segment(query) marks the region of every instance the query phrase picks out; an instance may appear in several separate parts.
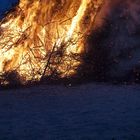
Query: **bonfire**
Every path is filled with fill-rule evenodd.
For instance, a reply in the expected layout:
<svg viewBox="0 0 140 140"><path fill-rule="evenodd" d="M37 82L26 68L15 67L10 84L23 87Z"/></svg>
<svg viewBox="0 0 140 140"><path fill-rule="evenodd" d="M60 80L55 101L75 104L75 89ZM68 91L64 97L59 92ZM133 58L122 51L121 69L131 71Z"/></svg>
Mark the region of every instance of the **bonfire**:
<svg viewBox="0 0 140 140"><path fill-rule="evenodd" d="M75 74L77 69L82 62L81 57L80 57L86 50L86 38L90 33L93 26L96 15L99 9L103 3L103 0L20 0L18 5L10 11L0 23L0 74L0 79L1 84L9 84L8 76L12 73L17 73L14 75L18 75L18 80L24 84L29 81L39 81L45 77L54 77L56 76L60 78L69 77Z"/></svg>

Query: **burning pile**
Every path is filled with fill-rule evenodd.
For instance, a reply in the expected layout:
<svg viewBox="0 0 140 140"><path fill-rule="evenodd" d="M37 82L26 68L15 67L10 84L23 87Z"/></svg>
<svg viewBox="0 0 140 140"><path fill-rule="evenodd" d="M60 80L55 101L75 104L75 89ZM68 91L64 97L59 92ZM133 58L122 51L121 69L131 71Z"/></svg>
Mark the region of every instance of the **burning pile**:
<svg viewBox="0 0 140 140"><path fill-rule="evenodd" d="M4 18L0 23L0 66L1 80L1 84L8 84L8 80L2 77L4 75L8 75L8 73L15 72L19 75L19 79L24 83L28 81L38 81L45 76L49 76L68 77L76 73L76 68L80 65L81 61L80 56L85 50L85 42L86 38L90 33L90 31L93 26L94 20L98 10L103 2L103 0L39 0L20 0L19 5Z"/></svg>

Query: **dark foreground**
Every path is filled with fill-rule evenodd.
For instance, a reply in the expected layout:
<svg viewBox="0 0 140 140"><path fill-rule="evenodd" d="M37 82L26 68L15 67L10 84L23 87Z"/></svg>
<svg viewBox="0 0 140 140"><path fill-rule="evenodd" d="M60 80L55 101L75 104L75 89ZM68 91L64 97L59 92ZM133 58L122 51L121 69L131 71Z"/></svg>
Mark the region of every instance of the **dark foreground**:
<svg viewBox="0 0 140 140"><path fill-rule="evenodd" d="M52 86L42 86L23 89L8 90L0 91L0 140L140 140L140 88L138 85L132 86L120 86L102 85L90 84L74 87Z"/></svg>

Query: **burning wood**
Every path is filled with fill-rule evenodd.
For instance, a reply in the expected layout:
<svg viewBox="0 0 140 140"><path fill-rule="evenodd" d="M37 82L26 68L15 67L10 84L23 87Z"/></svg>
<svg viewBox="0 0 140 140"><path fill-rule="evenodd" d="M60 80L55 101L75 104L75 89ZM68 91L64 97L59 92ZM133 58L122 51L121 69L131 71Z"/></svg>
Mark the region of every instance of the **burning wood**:
<svg viewBox="0 0 140 140"><path fill-rule="evenodd" d="M76 68L80 65L81 61L80 56L85 50L85 44L86 36L91 33L89 32L93 26L94 20L98 10L103 2L103 0L46 0L35 0L37 1L29 0L20 0L19 5L1 21L0 26L0 62L1 84L8 84L8 80L2 78L4 74L10 73L14 71L18 74L23 84L27 81L37 81L41 79L45 76L57 75L59 77L65 77L70 76L76 73Z"/></svg>

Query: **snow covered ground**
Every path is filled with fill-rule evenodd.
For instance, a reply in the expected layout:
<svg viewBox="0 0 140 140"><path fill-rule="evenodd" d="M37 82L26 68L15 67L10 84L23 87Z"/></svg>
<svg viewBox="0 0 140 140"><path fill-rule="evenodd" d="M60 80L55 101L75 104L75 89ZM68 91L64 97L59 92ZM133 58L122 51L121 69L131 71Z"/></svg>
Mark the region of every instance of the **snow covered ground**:
<svg viewBox="0 0 140 140"><path fill-rule="evenodd" d="M81 85L72 87L56 86L41 86L22 89L0 90L0 140L140 140L140 85L128 86L121 86L90 84L86 85Z"/></svg>

